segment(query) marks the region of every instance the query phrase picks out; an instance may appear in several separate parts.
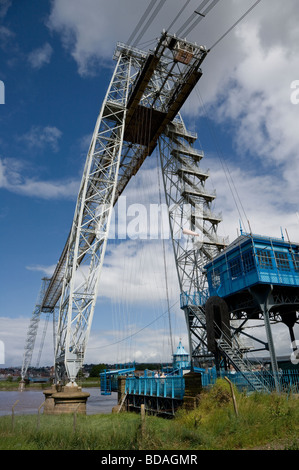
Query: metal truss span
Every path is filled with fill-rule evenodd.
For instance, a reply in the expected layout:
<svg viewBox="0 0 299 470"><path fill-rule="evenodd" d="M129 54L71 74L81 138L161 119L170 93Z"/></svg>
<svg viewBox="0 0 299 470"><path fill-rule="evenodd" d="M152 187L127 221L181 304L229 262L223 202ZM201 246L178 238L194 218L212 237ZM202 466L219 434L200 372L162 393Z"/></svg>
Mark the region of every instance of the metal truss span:
<svg viewBox="0 0 299 470"><path fill-rule="evenodd" d="M40 311L45 312L54 311L55 307L59 307L58 323L56 333L55 358L56 381L68 380L74 382L83 362L92 322L109 230L112 209L133 175L137 173L147 156L151 155L160 138L174 143L173 151L179 150L178 142L182 124L179 111L202 75L200 67L207 54L207 49L163 32L154 50L147 53L123 44L118 44L114 57L117 63L98 117L89 149L79 192L72 225L68 239L49 285L41 302ZM216 243L213 231L206 236L211 240L203 246L208 250ZM182 166L184 178L188 177L187 166ZM186 186L185 197L193 198ZM179 161L179 155L174 160Z"/></svg>

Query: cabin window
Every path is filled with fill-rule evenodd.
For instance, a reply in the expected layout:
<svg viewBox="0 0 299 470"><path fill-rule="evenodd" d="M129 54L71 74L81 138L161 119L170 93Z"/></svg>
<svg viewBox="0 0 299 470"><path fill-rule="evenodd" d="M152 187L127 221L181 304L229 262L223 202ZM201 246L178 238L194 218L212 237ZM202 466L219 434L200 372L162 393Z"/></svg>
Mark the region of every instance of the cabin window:
<svg viewBox="0 0 299 470"><path fill-rule="evenodd" d="M272 269L273 267L271 256L271 252L269 250L263 249L258 249L257 251L258 261L261 268Z"/></svg>
<svg viewBox="0 0 299 470"><path fill-rule="evenodd" d="M297 253L293 255L293 257L294 267L296 271L299 271L299 254Z"/></svg>
<svg viewBox="0 0 299 470"><path fill-rule="evenodd" d="M248 250L242 254L243 268L245 273L246 273L254 269L255 267L254 259L253 255L252 250Z"/></svg>
<svg viewBox="0 0 299 470"><path fill-rule="evenodd" d="M278 269L281 270L285 271L289 271L290 269L290 267L287 253L283 252L275 252L275 257Z"/></svg>
<svg viewBox="0 0 299 470"><path fill-rule="evenodd" d="M241 276L242 274L240 259L240 257L236 257L229 262L229 267L232 280L233 279L235 279Z"/></svg>

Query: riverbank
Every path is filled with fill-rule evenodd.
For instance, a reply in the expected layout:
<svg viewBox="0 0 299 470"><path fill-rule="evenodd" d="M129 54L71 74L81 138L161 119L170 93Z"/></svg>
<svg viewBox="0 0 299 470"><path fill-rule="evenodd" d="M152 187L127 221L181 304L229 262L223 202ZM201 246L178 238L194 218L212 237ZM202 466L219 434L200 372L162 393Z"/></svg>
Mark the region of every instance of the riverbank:
<svg viewBox="0 0 299 470"><path fill-rule="evenodd" d="M15 391L19 389L20 381L2 380L0 382L0 391ZM25 385L25 390L43 390L50 387L52 382L50 378L48 382L31 382ZM100 387L100 380L95 378L90 378L82 380L77 384L82 387L87 388Z"/></svg>
<svg viewBox="0 0 299 470"><path fill-rule="evenodd" d="M22 392L18 390L0 391L0 416L12 415L12 408L14 405L14 415L20 415L37 414L39 408L45 401L43 390L31 388L23 390ZM107 396L102 396L99 387L91 387L89 388L83 388L83 391L88 391L89 395L90 395L87 401L86 411L88 415L93 414L106 414L111 413L112 409L117 403L117 393L112 391L112 394ZM41 413L44 411L41 407Z"/></svg>
<svg viewBox="0 0 299 470"><path fill-rule="evenodd" d="M248 450L253 449L266 450L299 450L299 409L297 396L269 394L255 394L248 396L235 392L237 410L232 402L230 389L227 384L220 381L209 391L201 393L199 407L192 411L180 410L172 420L149 416L142 423L140 414L123 412L119 414L111 413L82 416L78 415L75 420L73 415L49 416L45 415L15 416L13 421L11 416L0 416L0 450L10 449L52 450L60 449L71 450L168 450L172 451L199 450Z"/></svg>

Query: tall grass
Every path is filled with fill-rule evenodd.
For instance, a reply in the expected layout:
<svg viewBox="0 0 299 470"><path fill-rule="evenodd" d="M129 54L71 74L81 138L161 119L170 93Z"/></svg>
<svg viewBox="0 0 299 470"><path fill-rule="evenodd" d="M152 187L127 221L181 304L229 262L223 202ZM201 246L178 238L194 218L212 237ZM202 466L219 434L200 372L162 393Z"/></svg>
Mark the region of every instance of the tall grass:
<svg viewBox="0 0 299 470"><path fill-rule="evenodd" d="M36 415L16 416L13 430L11 416L0 417L0 450L9 449L55 450L59 449L74 450L177 450L196 450L268 448L299 449L299 402L296 396L286 396L255 394L248 396L235 392L239 415L235 413L228 384L221 379L211 390L200 395L200 403L197 409L192 411L180 410L172 420L146 415L145 430L141 433L141 420L140 415L132 413L108 414L87 416L78 415L75 423L72 415L51 416L41 415L39 426Z"/></svg>
<svg viewBox="0 0 299 470"><path fill-rule="evenodd" d="M137 441L137 432L140 427L140 416L133 414L126 414L126 417L112 414L110 415L102 415L84 416L78 415L76 421L76 426L74 426L74 419L72 415L49 416L43 415L40 418L40 424L37 428L37 417L33 415L21 416L16 416L14 430L12 430L11 421L11 417L6 416L0 419L0 450L11 449L54 450L115 450L122 449L135 450Z"/></svg>
<svg viewBox="0 0 299 470"><path fill-rule="evenodd" d="M195 431L201 441L199 445L201 449L241 449L268 445L278 445L279 441L285 441L287 446L291 442L293 447L299 447L299 402L297 397L273 394L262 394L256 393L249 396L239 393L235 388L235 393L238 409L238 415L235 413L231 398L228 384L223 380L219 380L210 392L204 392L201 396L200 404L198 408L190 413L179 413L175 424Z"/></svg>

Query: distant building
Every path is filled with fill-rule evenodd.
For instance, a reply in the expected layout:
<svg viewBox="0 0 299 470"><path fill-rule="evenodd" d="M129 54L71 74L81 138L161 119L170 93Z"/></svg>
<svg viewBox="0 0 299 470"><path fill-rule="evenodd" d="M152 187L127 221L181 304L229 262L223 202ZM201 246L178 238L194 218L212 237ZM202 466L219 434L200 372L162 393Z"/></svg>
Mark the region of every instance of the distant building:
<svg viewBox="0 0 299 470"><path fill-rule="evenodd" d="M190 369L190 364L189 355L185 350L180 339L177 349L176 353L173 354L173 368L176 369Z"/></svg>

